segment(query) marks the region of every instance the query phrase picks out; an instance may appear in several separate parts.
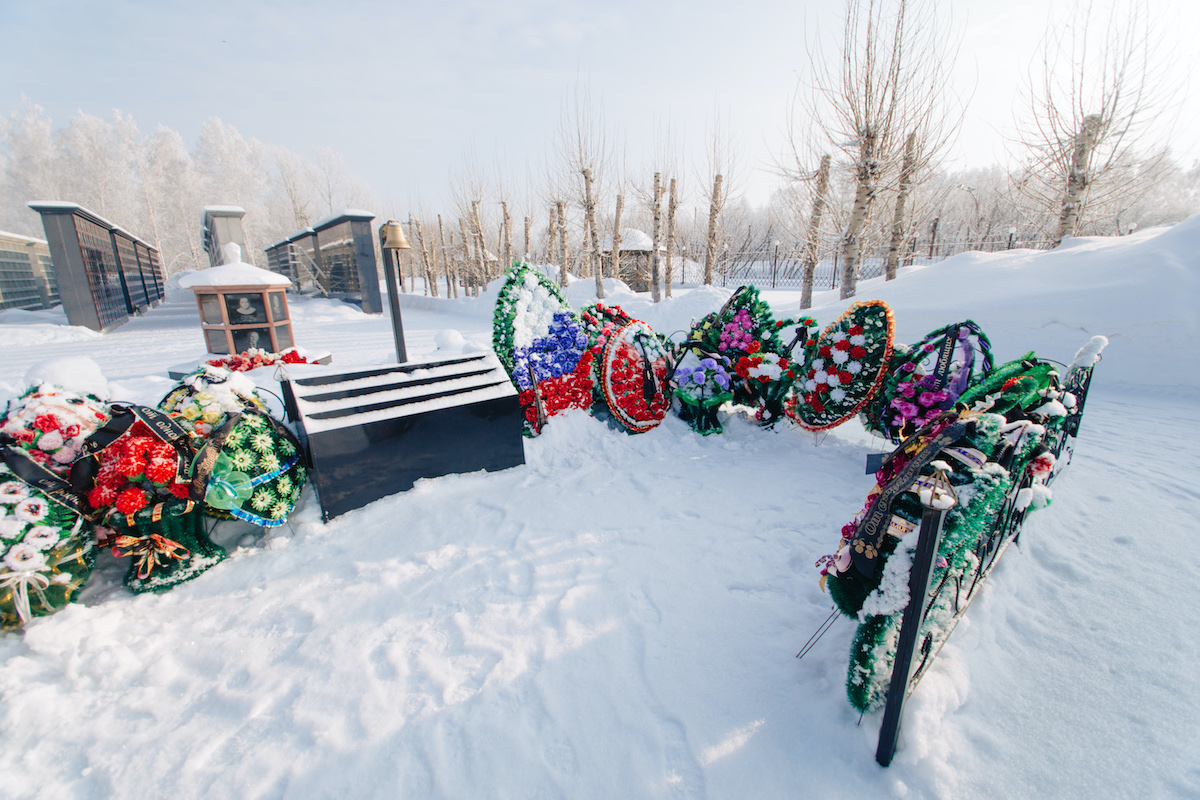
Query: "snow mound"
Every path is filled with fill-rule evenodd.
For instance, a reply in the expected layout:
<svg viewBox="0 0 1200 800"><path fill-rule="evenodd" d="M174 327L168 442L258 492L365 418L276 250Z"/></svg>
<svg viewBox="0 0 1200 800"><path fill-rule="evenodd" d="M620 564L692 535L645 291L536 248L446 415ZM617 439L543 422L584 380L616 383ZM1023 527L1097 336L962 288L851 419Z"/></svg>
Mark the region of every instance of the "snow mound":
<svg viewBox="0 0 1200 800"><path fill-rule="evenodd" d="M1079 237L1052 251L967 252L933 265L902 269L898 280L871 279L859 282L857 298L838 300L835 292L815 292L812 314L825 325L854 301L876 298L886 301L895 313L897 342L914 343L935 327L967 318L975 320L990 337L997 363L1033 350L1041 357L1065 361L1091 336L1102 335L1110 341L1104 353L1103 381L1141 386L1200 388L1200 349L1191 345L1200 337L1200 214L1180 223L1125 237ZM771 291L767 298L776 306L784 293Z"/></svg>
<svg viewBox="0 0 1200 800"><path fill-rule="evenodd" d="M90 394L103 400L109 398L109 385L99 365L90 358L83 356L65 356L40 362L29 368L25 375L26 385L31 387L45 383L49 383L79 394Z"/></svg>

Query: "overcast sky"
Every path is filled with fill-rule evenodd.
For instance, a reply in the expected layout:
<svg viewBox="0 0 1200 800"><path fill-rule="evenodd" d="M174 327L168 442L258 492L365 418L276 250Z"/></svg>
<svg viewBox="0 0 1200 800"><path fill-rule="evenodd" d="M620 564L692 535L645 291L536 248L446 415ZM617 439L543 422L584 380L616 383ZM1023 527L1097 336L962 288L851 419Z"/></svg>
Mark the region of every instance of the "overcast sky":
<svg viewBox="0 0 1200 800"><path fill-rule="evenodd" d="M781 145L788 99L807 70L806 44L839 34L839 4L828 0L768 0L661 2L537 0L466 2L295 2L252 0L229 2L0 0L0 109L8 114L25 94L62 126L78 110L105 117L116 107L133 116L145 134L161 123L180 132L191 148L205 119L216 115L248 137L308 154L315 145L342 152L351 170L369 183L382 205L390 199L402 214L410 198L435 209L447 199L449 171L473 149L482 163L500 162L511 175L540 170L573 86L583 81L602 105L611 131L624 139L631 166L644 164L658 133L669 125L692 161L716 108L727 119L750 173L744 185L752 203L765 203L776 181L768 170ZM1038 45L1049 5L1045 0L941 0L964 37L957 68L959 92L973 94L952 166L982 166L1002 161L1016 93ZM1181 85L1174 148L1187 162L1200 157L1200 102L1188 97L1200 12L1197 0L1150 0L1147 5L1163 32L1169 79Z"/></svg>

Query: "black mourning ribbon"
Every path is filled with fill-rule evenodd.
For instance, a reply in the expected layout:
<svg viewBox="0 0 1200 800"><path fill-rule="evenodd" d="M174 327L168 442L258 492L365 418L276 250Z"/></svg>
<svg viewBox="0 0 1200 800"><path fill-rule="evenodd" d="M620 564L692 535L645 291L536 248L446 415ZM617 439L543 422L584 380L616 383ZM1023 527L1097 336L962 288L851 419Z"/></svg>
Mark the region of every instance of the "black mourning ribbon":
<svg viewBox="0 0 1200 800"><path fill-rule="evenodd" d="M958 421L951 424L927 441L919 452L893 476L886 486L882 488L873 505L857 526L850 542L850 552L853 565L864 576L871 577L875 574L880 545L889 527L892 503L905 491L909 490L923 469L938 456L941 451L961 439L967 429L967 423ZM896 452L902 452L922 432L918 432L898 448Z"/></svg>
<svg viewBox="0 0 1200 800"><path fill-rule="evenodd" d="M99 466L96 456L123 434L137 421L142 421L156 437L173 447L179 455L176 466L176 482L190 483L189 470L194 453L190 433L175 420L163 411L146 406L113 404L110 408L112 415L109 421L84 441L80 458L71 466L70 481L76 492L86 492L94 483Z"/></svg>
<svg viewBox="0 0 1200 800"><path fill-rule="evenodd" d="M963 326L962 322L948 326L942 341L934 371L934 381L933 390L938 391L946 385L953 356L958 340L959 331Z"/></svg>
<svg viewBox="0 0 1200 800"><path fill-rule="evenodd" d="M641 353L643 365L643 394L645 403L648 409L651 405L655 397L660 391L657 377L654 371L647 345L648 335L643 331L638 331L634 336L634 342Z"/></svg>
<svg viewBox="0 0 1200 800"><path fill-rule="evenodd" d="M51 500L73 512L89 519L93 516L84 499L67 480L51 471L28 455L26 451L14 445L15 439L4 433L0 438L0 457L10 470L18 479L42 492Z"/></svg>

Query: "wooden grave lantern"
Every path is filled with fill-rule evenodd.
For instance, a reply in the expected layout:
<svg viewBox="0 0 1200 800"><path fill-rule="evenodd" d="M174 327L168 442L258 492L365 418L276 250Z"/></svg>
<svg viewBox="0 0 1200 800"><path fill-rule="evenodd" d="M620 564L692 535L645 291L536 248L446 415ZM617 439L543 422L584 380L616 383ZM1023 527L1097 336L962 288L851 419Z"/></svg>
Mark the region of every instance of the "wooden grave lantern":
<svg viewBox="0 0 1200 800"><path fill-rule="evenodd" d="M180 287L191 289L196 295L207 352L215 354L235 354L255 348L277 353L295 346L285 289L292 285L286 276L242 262L239 244L229 243L222 248L226 263L184 276L179 282Z"/></svg>

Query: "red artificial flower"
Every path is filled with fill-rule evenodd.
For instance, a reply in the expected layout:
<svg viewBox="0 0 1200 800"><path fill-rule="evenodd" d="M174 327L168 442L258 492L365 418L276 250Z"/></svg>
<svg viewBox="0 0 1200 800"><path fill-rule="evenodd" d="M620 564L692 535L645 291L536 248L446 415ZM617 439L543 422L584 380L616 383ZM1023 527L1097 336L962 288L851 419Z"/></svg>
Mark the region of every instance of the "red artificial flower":
<svg viewBox="0 0 1200 800"><path fill-rule="evenodd" d="M174 460L176 457L176 450L170 445L161 441L155 440L147 446L146 455L147 459L162 460Z"/></svg>
<svg viewBox="0 0 1200 800"><path fill-rule="evenodd" d="M62 430L62 434L65 439L73 438L79 435L81 430L78 424L73 424Z"/></svg>
<svg viewBox="0 0 1200 800"><path fill-rule="evenodd" d="M786 375L789 380L795 380L796 374L794 370L790 369L786 370Z"/></svg>
<svg viewBox="0 0 1200 800"><path fill-rule="evenodd" d="M747 349L747 352L752 353L757 353L761 348L761 342L756 340L751 343Z"/></svg>
<svg viewBox="0 0 1200 800"><path fill-rule="evenodd" d="M807 378L810 379L815 379L816 371L815 369L811 369L808 371Z"/></svg>
<svg viewBox="0 0 1200 800"><path fill-rule="evenodd" d="M34 443L35 436L31 431L21 430L14 434L14 438L23 443Z"/></svg>
<svg viewBox="0 0 1200 800"><path fill-rule="evenodd" d="M818 354L823 358L830 358L832 353L831 347L828 345L824 345L819 349Z"/></svg>
<svg viewBox="0 0 1200 800"><path fill-rule="evenodd" d="M143 490L135 488L130 488L120 493L116 499L114 506L118 512L125 514L132 514L148 505L148 498L146 494Z"/></svg>
<svg viewBox="0 0 1200 800"><path fill-rule="evenodd" d="M861 335L863 332L863 328L859 325L854 325L849 328L848 331L849 336Z"/></svg>
<svg viewBox="0 0 1200 800"><path fill-rule="evenodd" d="M115 462L115 468L121 475L127 478L133 478L145 473L147 463L144 459L134 455L125 455Z"/></svg>
<svg viewBox="0 0 1200 800"><path fill-rule="evenodd" d="M866 354L866 350L861 346L855 345L850 350L850 356L855 359L862 359Z"/></svg>
<svg viewBox="0 0 1200 800"><path fill-rule="evenodd" d="M172 460L159 458L155 458L148 461L145 471L146 478L152 482L158 484L166 484L174 480L176 473L176 463Z"/></svg>
<svg viewBox="0 0 1200 800"><path fill-rule="evenodd" d="M59 422L53 414L40 414L35 416L34 427L41 432L50 432L59 429Z"/></svg>
<svg viewBox="0 0 1200 800"><path fill-rule="evenodd" d="M189 499L190 495L190 487L188 483L171 483L168 488L171 494L177 498L182 499Z"/></svg>
<svg viewBox="0 0 1200 800"><path fill-rule="evenodd" d="M838 341L834 344L834 348L840 351L847 351L851 346L848 340L845 339Z"/></svg>
<svg viewBox="0 0 1200 800"><path fill-rule="evenodd" d="M840 371L838 375L841 385L847 385L851 383L854 376L850 372L846 371Z"/></svg>
<svg viewBox="0 0 1200 800"><path fill-rule="evenodd" d="M90 505L95 509L107 507L113 504L117 498L117 490L109 485L99 483L89 491L88 498Z"/></svg>

